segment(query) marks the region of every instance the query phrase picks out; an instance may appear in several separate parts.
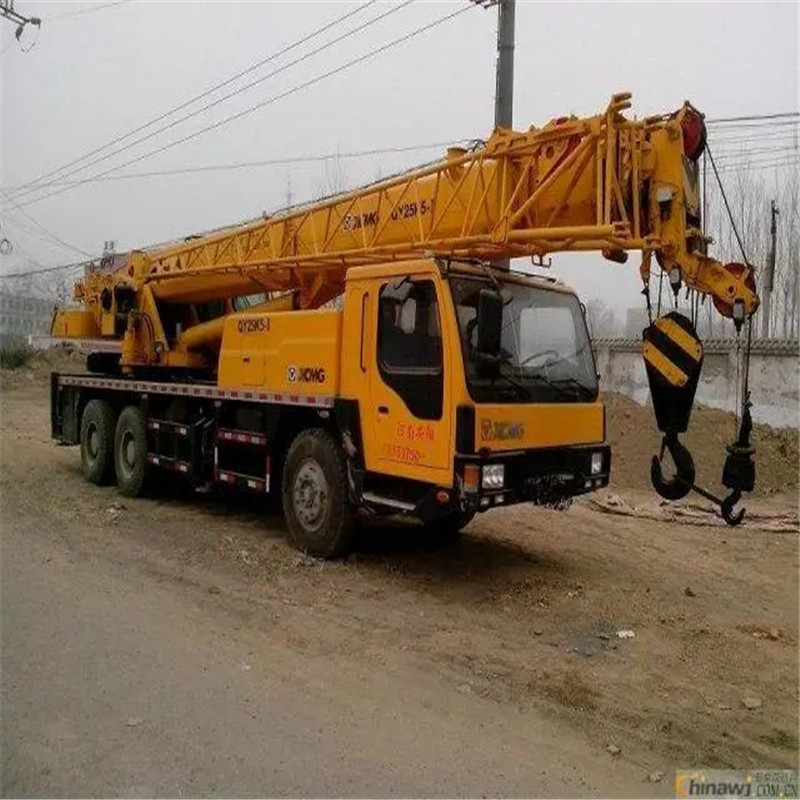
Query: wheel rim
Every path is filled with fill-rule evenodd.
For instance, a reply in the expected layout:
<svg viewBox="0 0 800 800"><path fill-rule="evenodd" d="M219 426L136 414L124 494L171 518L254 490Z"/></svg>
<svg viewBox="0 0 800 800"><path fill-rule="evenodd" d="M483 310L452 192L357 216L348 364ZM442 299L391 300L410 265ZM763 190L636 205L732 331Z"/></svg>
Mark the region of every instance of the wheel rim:
<svg viewBox="0 0 800 800"><path fill-rule="evenodd" d="M120 465L123 475L127 478L131 477L136 465L138 453L135 438L131 431L124 431L120 445Z"/></svg>
<svg viewBox="0 0 800 800"><path fill-rule="evenodd" d="M324 523L327 511L329 495L327 482L323 469L316 461L310 459L303 462L297 471L293 485L293 507L296 519L307 532L317 532Z"/></svg>
<svg viewBox="0 0 800 800"><path fill-rule="evenodd" d="M96 460L99 452L99 432L95 423L90 423L87 432L87 453L91 461Z"/></svg>

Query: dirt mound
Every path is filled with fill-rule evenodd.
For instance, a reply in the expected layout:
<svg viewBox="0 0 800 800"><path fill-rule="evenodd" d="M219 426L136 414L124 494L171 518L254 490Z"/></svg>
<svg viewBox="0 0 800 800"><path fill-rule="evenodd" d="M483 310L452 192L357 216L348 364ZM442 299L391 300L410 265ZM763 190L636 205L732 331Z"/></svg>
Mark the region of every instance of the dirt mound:
<svg viewBox="0 0 800 800"><path fill-rule="evenodd" d="M650 459L660 448L660 435L657 429L652 407L639 405L623 395L609 393L602 396L607 412L607 435L612 447L612 465L611 486L618 488L650 489ZM731 413L697 405L693 410L688 433L681 437L694 458L698 484L712 491L724 492L720 482L726 452L724 447L735 439L737 432L735 418ZM797 429L775 429L763 424L755 424L752 440L756 448L756 488L754 494L798 493L798 463L800 459Z"/></svg>
<svg viewBox="0 0 800 800"><path fill-rule="evenodd" d="M86 362L86 355L70 345L62 344L45 351L33 351L25 364L14 369L0 369L0 390L6 390L28 385L47 383L51 372L73 372L85 370Z"/></svg>

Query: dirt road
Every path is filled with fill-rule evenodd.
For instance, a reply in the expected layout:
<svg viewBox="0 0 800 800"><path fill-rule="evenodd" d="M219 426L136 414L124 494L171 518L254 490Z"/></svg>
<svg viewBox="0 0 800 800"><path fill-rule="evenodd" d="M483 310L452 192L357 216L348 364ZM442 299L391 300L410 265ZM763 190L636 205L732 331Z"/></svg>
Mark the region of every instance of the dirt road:
<svg viewBox="0 0 800 800"><path fill-rule="evenodd" d="M203 495L120 502L117 492L84 484L75 448L58 448L49 440L46 387L39 379L14 383L0 394L2 421L2 789L4 795L371 795L670 795L675 766L798 766L798 533L679 524L600 513L584 502L565 513L521 507L476 518L461 541L436 550L409 529L367 529L355 556L340 563L320 563L297 554L284 540L282 522L251 502ZM795 500L761 500L761 511L787 510ZM643 501L637 493L621 493L629 503ZM616 632L630 629L636 637L619 639Z"/></svg>

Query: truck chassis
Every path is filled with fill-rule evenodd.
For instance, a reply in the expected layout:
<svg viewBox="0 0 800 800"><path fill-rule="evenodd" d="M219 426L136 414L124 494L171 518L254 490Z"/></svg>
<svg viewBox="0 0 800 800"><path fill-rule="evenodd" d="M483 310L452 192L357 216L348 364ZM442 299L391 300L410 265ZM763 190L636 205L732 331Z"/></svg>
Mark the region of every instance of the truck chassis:
<svg viewBox="0 0 800 800"><path fill-rule="evenodd" d="M222 389L211 383L166 382L97 375L52 373L51 378L51 433L60 445L80 445L83 473L94 484L117 482L121 494L134 497L151 492L158 477L170 474L195 487L214 485L265 494L280 495L290 539L296 547L320 558L343 556L350 547L356 510L375 516L398 515L417 520L438 536L459 532L479 511L525 501L564 507L574 495L608 485L611 452L607 445L580 446L524 453L475 452L466 432L473 423L466 408L458 416L460 423L453 486L439 486L367 472L363 463L357 402L336 397L273 393L246 389ZM465 480L469 467L479 475L484 465L503 460L509 477L502 491L488 491ZM591 472L591 456L599 450L604 454L602 472Z"/></svg>

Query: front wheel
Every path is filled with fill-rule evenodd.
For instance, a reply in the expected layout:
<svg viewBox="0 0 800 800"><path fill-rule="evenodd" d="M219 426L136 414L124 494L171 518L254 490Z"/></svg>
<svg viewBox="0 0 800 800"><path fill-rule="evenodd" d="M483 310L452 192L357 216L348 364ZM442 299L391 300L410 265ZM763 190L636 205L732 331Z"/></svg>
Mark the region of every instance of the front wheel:
<svg viewBox="0 0 800 800"><path fill-rule="evenodd" d="M348 550L352 539L354 516L348 494L346 463L341 449L330 434L321 428L300 432L289 447L284 464L282 486L283 507L290 540L295 547L315 557L328 559L343 556Z"/></svg>

